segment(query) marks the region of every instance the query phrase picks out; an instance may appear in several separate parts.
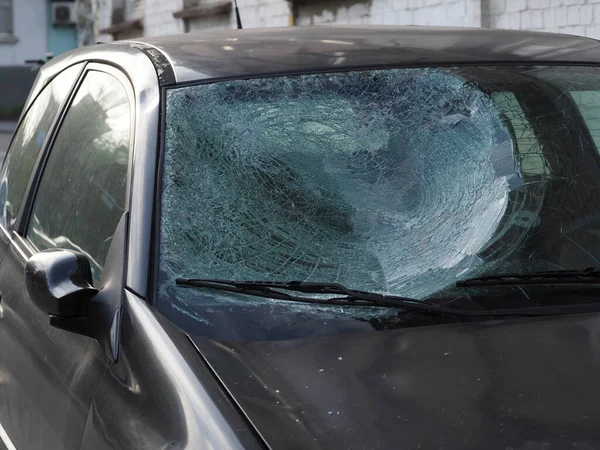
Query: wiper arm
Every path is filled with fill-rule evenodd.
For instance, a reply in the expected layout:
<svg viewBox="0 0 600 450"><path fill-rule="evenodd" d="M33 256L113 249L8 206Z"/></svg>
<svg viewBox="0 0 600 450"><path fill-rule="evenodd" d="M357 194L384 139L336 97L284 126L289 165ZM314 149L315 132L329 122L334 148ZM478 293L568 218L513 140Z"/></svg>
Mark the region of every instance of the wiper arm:
<svg viewBox="0 0 600 450"><path fill-rule="evenodd" d="M531 307L509 309L479 310L467 310L445 307L425 301L402 296L386 295L370 292L351 289L337 283L323 283L292 281L287 282L265 281L232 281L226 280L177 278L176 283L183 286L198 288L205 288L289 301L317 304L355 306L372 306L409 309L418 311L463 316L479 316L484 317L560 315L600 311L600 303ZM280 290L307 293L343 295L324 299L292 295Z"/></svg>
<svg viewBox="0 0 600 450"><path fill-rule="evenodd" d="M565 284L600 283L600 271L596 268L588 268L581 270L567 270L521 273L492 274L456 281L456 287L471 287L484 286L507 285Z"/></svg>

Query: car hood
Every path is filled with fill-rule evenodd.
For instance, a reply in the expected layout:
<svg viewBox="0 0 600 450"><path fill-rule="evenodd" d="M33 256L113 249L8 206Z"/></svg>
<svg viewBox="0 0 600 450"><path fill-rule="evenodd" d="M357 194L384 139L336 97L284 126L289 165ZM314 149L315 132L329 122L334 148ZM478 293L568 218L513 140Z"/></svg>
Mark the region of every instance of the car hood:
<svg viewBox="0 0 600 450"><path fill-rule="evenodd" d="M323 448L366 449L380 448L425 449L585 449L600 448L600 314L424 327L283 341L241 342L221 342L199 338L191 339L269 446L288 449Z"/></svg>

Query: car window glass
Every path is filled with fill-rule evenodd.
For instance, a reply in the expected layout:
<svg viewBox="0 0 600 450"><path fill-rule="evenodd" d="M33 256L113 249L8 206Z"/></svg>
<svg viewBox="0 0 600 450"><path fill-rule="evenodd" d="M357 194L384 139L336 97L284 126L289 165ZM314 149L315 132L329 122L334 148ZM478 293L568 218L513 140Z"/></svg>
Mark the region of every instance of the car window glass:
<svg viewBox="0 0 600 450"><path fill-rule="evenodd" d="M518 100L513 92L496 92L491 94L493 102L503 115L509 122L513 132L521 170L523 174L536 175L549 174L549 169L538 140L531 124L527 119L523 110Z"/></svg>
<svg viewBox="0 0 600 450"><path fill-rule="evenodd" d="M578 108L581 115L588 126L589 132L595 143L596 147L600 148L600 92L594 91L572 91L571 96Z"/></svg>
<svg viewBox="0 0 600 450"><path fill-rule="evenodd" d="M89 259L92 267L94 283L98 284L111 240L119 220L125 210L126 185L130 134L130 108L126 90L116 78L105 73L93 71L87 74L68 111L50 153L37 193L27 233L30 240L40 250L59 247L83 252Z"/></svg>
<svg viewBox="0 0 600 450"><path fill-rule="evenodd" d="M19 210L34 166L46 136L55 117L61 105L64 101L81 68L81 64L69 68L58 75L40 94L29 109L15 135L0 175L1 182L0 187L0 223L4 226L11 226Z"/></svg>

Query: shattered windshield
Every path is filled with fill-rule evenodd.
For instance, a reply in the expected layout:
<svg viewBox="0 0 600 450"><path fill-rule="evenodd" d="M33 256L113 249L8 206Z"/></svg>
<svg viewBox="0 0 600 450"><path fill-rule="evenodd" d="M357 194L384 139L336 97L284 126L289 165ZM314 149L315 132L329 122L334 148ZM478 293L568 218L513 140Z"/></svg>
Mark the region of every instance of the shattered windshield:
<svg viewBox="0 0 600 450"><path fill-rule="evenodd" d="M186 277L237 280L287 280L337 282L352 288L424 299L452 288L458 279L484 273L574 269L600 265L597 143L600 139L600 81L598 69L581 67L460 67L442 68L368 70L330 74L316 74L227 81L168 89L160 235L160 298L189 315L203 318L196 309L226 302L229 309L242 300L232 294L200 292L173 287L175 278Z"/></svg>

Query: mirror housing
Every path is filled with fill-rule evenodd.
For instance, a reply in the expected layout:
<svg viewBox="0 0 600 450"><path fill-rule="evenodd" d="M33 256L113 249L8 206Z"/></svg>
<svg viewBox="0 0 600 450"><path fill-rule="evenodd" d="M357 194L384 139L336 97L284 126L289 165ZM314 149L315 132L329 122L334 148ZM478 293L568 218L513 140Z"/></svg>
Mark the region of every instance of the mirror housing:
<svg viewBox="0 0 600 450"><path fill-rule="evenodd" d="M25 268L26 286L29 297L40 309L49 314L51 318L83 318L87 316L90 299L99 292L92 285L93 281L90 264L86 256L81 253L62 249L49 249L33 255L28 261Z"/></svg>

